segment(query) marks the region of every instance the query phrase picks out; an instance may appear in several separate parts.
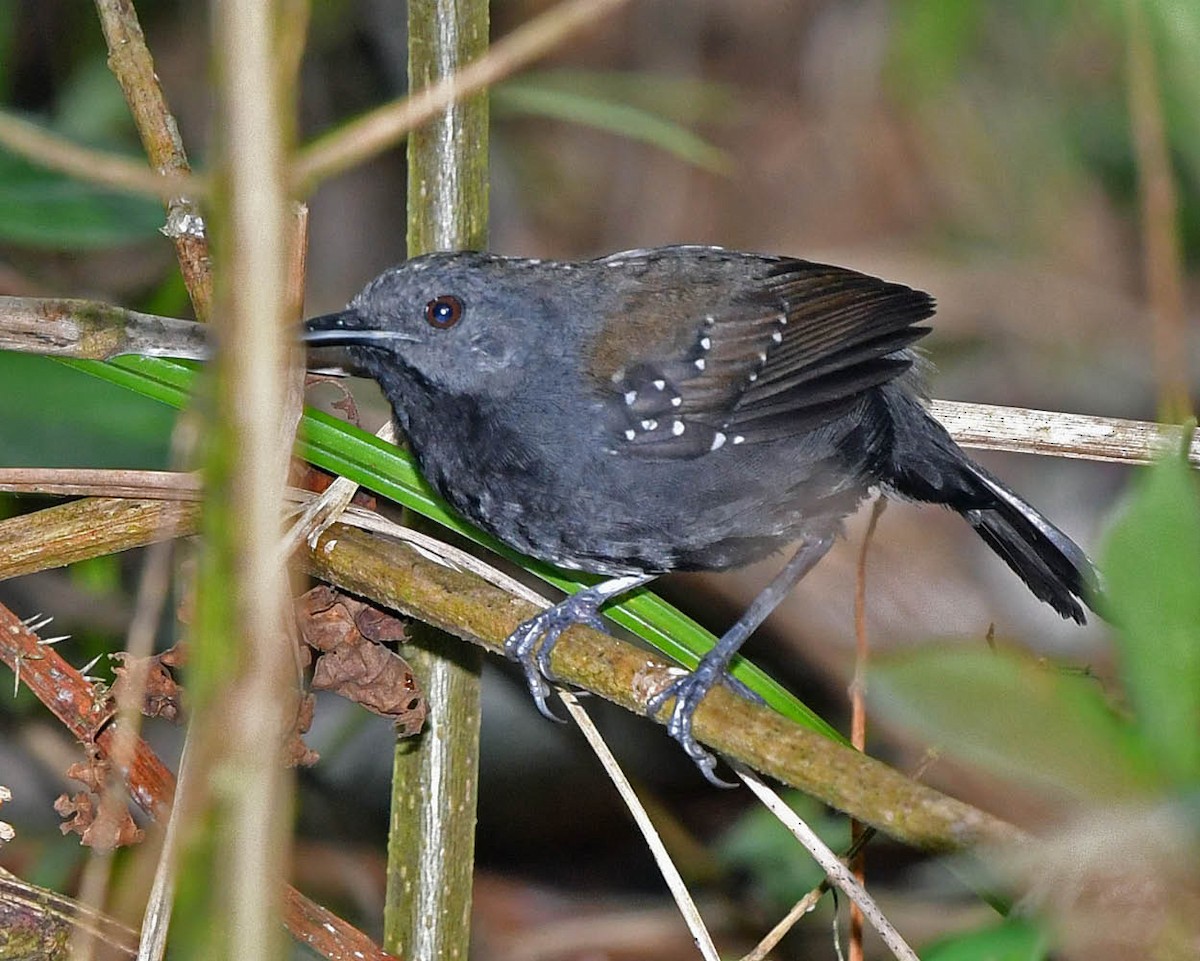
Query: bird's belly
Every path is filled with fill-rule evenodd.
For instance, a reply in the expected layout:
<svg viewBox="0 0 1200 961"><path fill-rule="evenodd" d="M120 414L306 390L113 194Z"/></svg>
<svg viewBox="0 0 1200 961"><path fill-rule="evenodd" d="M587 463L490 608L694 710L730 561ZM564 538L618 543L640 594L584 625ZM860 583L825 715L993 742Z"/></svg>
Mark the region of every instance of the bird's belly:
<svg viewBox="0 0 1200 961"><path fill-rule="evenodd" d="M608 575L679 570L718 570L756 561L805 534L826 533L857 506L868 487L841 463L836 469L828 459L801 459L792 445L761 445L758 450L738 450L735 456L706 456L687 461L631 461L603 455L573 466L555 458L552 469L535 458L518 471L476 462L471 471L448 477L433 467L426 476L459 513L515 549L559 566Z"/></svg>

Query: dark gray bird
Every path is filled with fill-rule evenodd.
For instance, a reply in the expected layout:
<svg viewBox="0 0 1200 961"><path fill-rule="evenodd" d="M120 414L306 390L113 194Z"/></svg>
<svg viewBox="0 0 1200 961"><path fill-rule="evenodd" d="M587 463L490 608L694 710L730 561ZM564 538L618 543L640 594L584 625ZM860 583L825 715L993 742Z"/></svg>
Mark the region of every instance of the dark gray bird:
<svg viewBox="0 0 1200 961"><path fill-rule="evenodd" d="M800 546L788 564L694 671L673 683L650 704L651 712L673 700L668 730L712 780L714 760L691 736L691 717L703 696L722 679L740 689L724 671L742 642L830 547L841 523L872 488L957 510L1040 599L1081 624L1093 571L1085 554L1046 518L970 460L924 409L912 344L924 334L935 304L927 294L835 266L709 247L678 246L625 252L585 262L538 261L474 253L438 253L415 258L376 277L342 312L308 321L306 340L315 345L344 345L355 365L382 385L426 479L464 517L518 550L560 566L602 574L609 578L523 624L507 641L508 654L521 664L538 707L548 715L549 653L561 632L572 623L599 624L598 607L670 570L721 570L754 561L797 541Z"/></svg>

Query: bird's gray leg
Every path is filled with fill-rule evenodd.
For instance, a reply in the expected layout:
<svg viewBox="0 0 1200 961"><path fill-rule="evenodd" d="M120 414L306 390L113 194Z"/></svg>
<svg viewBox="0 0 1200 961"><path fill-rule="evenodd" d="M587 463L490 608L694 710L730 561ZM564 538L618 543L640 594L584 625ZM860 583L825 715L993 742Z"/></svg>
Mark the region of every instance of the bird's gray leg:
<svg viewBox="0 0 1200 961"><path fill-rule="evenodd" d="M600 607L614 598L653 580L656 575L628 575L609 580L582 590L521 624L505 641L505 653L522 667L530 692L543 716L561 721L548 707L546 699L550 692L546 680L555 680L549 661L550 654L563 631L575 624L584 624L608 632L598 613Z"/></svg>
<svg viewBox="0 0 1200 961"><path fill-rule="evenodd" d="M731 786L714 774L715 758L697 743L692 734L692 721L694 713L704 696L725 677L728 665L742 644L833 545L833 534L807 537L786 565L760 593L739 619L701 660L695 670L673 682L648 701L647 712L652 717L670 700L674 701L667 727L668 732L694 761L709 781L720 786Z"/></svg>

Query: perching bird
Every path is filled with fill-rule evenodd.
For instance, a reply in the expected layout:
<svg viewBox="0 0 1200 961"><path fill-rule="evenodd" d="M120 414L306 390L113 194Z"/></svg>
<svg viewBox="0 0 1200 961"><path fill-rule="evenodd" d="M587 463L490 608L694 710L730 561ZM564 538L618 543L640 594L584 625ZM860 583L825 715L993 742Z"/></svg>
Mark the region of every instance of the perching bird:
<svg viewBox="0 0 1200 961"><path fill-rule="evenodd" d="M691 718L702 697L720 680L738 647L832 544L842 521L874 486L900 497L945 505L959 513L1040 599L1081 624L1094 570L1084 553L1046 518L968 458L924 408L913 345L935 308L929 295L841 267L694 245L628 251L583 262L540 261L469 252L427 254L389 270L368 284L344 311L307 322L309 344L346 346L353 364L380 382L426 479L462 516L524 554L608 578L524 623L507 641L507 652L521 664L538 707L547 714L549 654L561 631L575 622L598 624L597 610L605 602L669 571L721 570L756 561L794 542L799 545L791 561L697 667L651 700L651 713L673 700L668 729L711 780L715 760L692 738Z"/></svg>

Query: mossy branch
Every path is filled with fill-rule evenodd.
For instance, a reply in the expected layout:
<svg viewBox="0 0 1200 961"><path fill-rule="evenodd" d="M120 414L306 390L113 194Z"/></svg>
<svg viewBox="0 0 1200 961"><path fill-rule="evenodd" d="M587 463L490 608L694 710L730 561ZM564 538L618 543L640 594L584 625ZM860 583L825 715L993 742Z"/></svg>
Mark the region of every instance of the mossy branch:
<svg viewBox="0 0 1200 961"><path fill-rule="evenodd" d="M718 688L707 697L695 717L696 736L715 750L812 795L902 841L925 850L949 850L1021 840L1026 836L1016 827L910 779L878 761L832 741ZM536 609L471 574L448 569L401 544L338 523L329 529L302 561L315 576L497 653L510 631ZM195 505L156 501L127 501L119 523L110 525L111 500L84 500L0 523L0 557L25 537L20 572L44 569L98 554L141 546L163 536L163 517L171 517L174 535L193 534L197 521ZM553 667L565 682L581 687L642 714L647 699L664 680L666 666L638 648L591 629L576 626L566 633L554 652ZM92 539L93 530L109 528L99 539ZM13 574L0 566L0 578Z"/></svg>

